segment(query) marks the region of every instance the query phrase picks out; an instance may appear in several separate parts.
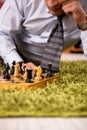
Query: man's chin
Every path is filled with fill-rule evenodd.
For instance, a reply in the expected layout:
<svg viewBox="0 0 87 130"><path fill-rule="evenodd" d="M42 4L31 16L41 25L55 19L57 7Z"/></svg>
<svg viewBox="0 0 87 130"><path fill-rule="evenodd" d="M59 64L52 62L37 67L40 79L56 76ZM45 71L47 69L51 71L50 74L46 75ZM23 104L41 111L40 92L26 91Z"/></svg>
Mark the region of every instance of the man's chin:
<svg viewBox="0 0 87 130"><path fill-rule="evenodd" d="M50 11L51 14L57 16L59 16L63 14L65 12L61 11L57 11L53 12L55 11Z"/></svg>

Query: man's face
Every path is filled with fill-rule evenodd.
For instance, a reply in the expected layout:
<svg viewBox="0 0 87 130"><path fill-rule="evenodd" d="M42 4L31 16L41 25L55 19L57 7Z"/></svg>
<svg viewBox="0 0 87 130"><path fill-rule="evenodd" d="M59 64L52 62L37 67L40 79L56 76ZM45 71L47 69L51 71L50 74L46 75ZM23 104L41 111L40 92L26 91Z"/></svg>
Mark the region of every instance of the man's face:
<svg viewBox="0 0 87 130"><path fill-rule="evenodd" d="M48 8L50 11L50 13L54 14L52 15L57 15L58 16L64 13L64 11L62 9L62 4L67 1L70 1L68 0L45 0L46 4L47 4Z"/></svg>

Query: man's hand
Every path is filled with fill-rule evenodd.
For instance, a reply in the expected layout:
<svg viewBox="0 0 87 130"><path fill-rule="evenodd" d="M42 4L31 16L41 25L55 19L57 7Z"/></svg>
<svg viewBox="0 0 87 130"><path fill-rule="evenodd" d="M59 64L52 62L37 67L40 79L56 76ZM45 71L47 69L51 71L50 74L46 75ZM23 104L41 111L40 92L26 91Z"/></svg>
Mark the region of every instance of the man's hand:
<svg viewBox="0 0 87 130"><path fill-rule="evenodd" d="M36 68L37 66L31 62L27 62L29 63L23 63L22 66L24 68L31 69L32 70L32 74L34 77L36 70Z"/></svg>
<svg viewBox="0 0 87 130"><path fill-rule="evenodd" d="M25 67L29 69L36 70L36 65L31 62L27 62L29 63L24 63L23 62L22 67Z"/></svg>
<svg viewBox="0 0 87 130"><path fill-rule="evenodd" d="M23 63L22 66L23 70L25 68L33 70L32 71L33 76L34 75L36 71L36 68L37 66L31 62L27 62L29 63Z"/></svg>
<svg viewBox="0 0 87 130"><path fill-rule="evenodd" d="M62 10L67 14L72 16L77 25L81 25L85 23L87 23L86 14L82 7L80 2L78 1L80 0L60 0L62 3Z"/></svg>

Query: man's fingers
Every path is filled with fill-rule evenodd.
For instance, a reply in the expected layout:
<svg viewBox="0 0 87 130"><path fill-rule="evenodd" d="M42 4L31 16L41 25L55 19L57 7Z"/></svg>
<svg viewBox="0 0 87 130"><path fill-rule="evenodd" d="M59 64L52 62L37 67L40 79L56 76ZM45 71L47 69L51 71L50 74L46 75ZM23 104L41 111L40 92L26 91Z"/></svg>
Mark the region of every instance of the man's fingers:
<svg viewBox="0 0 87 130"><path fill-rule="evenodd" d="M33 71L36 67L36 65L31 62L29 62L28 65L28 67L32 69Z"/></svg>
<svg viewBox="0 0 87 130"><path fill-rule="evenodd" d="M59 0L62 2L62 6L64 6L64 5L76 2L76 3L80 1L77 0Z"/></svg>
<svg viewBox="0 0 87 130"><path fill-rule="evenodd" d="M36 66L36 65L31 62L23 64L23 69L25 67L29 69L35 70Z"/></svg>

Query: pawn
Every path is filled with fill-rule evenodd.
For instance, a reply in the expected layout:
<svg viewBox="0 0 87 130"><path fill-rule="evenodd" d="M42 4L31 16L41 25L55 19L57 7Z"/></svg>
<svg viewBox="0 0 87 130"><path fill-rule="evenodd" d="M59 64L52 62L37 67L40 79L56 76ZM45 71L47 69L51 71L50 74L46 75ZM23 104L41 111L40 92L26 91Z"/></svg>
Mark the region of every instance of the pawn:
<svg viewBox="0 0 87 130"><path fill-rule="evenodd" d="M32 71L33 70L29 69L27 71L27 77L26 82L31 83L33 83L32 78Z"/></svg>
<svg viewBox="0 0 87 130"><path fill-rule="evenodd" d="M14 67L16 63L14 60L12 63L11 73L10 71L11 75L14 75Z"/></svg>
<svg viewBox="0 0 87 130"><path fill-rule="evenodd" d="M36 67L36 70L35 81L39 81L42 80L42 70L41 66L37 66L39 67Z"/></svg>
<svg viewBox="0 0 87 130"><path fill-rule="evenodd" d="M16 61L13 61L12 64L15 65L16 63Z"/></svg>
<svg viewBox="0 0 87 130"><path fill-rule="evenodd" d="M13 74L14 74L12 69L11 68L10 73L11 78L10 82L13 83L14 83Z"/></svg>
<svg viewBox="0 0 87 130"><path fill-rule="evenodd" d="M4 70L3 73L3 79L5 79L6 75L5 77L6 73L6 70Z"/></svg>
<svg viewBox="0 0 87 130"><path fill-rule="evenodd" d="M24 78L22 79L27 79L27 68L26 67L22 68L24 69L24 73L22 77Z"/></svg>
<svg viewBox="0 0 87 130"><path fill-rule="evenodd" d="M17 65L14 65L14 75L15 77L19 77L19 64L15 64Z"/></svg>
<svg viewBox="0 0 87 130"><path fill-rule="evenodd" d="M20 62L19 65L19 72L20 74L24 74L24 72L22 68L22 62Z"/></svg>
<svg viewBox="0 0 87 130"><path fill-rule="evenodd" d="M52 69L52 63L50 61L48 64L48 68L47 77L52 77L53 76Z"/></svg>
<svg viewBox="0 0 87 130"><path fill-rule="evenodd" d="M10 76L9 71L10 68L8 62L5 66L5 70L3 72L3 78L9 80L10 80Z"/></svg>

